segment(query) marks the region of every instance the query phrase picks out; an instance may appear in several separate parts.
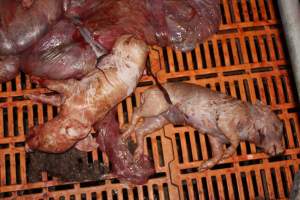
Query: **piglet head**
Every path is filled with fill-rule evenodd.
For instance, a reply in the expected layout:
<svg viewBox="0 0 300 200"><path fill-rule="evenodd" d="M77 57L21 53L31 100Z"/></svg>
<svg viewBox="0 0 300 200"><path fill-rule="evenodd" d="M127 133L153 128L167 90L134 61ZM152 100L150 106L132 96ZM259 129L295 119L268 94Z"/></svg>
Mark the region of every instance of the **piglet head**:
<svg viewBox="0 0 300 200"><path fill-rule="evenodd" d="M281 122L272 124L272 127L269 126L258 130L258 140L255 145L263 149L264 151L265 152L271 156L274 156L282 154L285 150L285 148L282 142L283 130Z"/></svg>
<svg viewBox="0 0 300 200"><path fill-rule="evenodd" d="M134 36L130 35L124 35L119 38L118 39L115 43L113 50L112 50L114 55L118 56L118 60L120 57L128 63L134 63L138 66L143 66L145 65L145 61L149 50L145 42L141 40L135 38Z"/></svg>
<svg viewBox="0 0 300 200"><path fill-rule="evenodd" d="M50 153L60 153L64 152L72 147L75 143L84 138L90 133L91 127L85 126L77 120L59 117L56 117L48 122L39 126L31 128L27 136L26 141L26 150L28 151L33 150L37 150Z"/></svg>

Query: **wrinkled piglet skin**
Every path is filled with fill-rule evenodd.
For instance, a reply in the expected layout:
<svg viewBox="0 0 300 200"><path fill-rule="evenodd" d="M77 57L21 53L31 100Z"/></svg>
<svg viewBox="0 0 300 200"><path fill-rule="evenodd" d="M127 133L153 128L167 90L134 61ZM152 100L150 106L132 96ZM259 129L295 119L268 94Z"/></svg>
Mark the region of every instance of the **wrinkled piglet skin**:
<svg viewBox="0 0 300 200"><path fill-rule="evenodd" d="M177 125L188 125L194 127L200 133L205 133L208 137L211 146L213 157L202 163L199 169L201 171L212 168L223 159L227 159L233 155L241 141L253 142L256 146L262 148L265 152L271 156L281 155L286 149L282 142L283 130L283 124L276 114L267 106L258 101L254 104L243 102L239 100L221 93L212 91L207 88L194 84L178 82L166 83L162 85L168 93L173 105L167 103L162 93L157 86L150 88L143 93L141 99L141 106L135 109L132 115L129 127L121 137L128 138L131 132L135 130L138 146L135 154L139 155L143 153L144 137L148 134L160 129L170 123ZM231 144L224 152L223 144ZM143 122L136 126L141 118L144 118Z"/></svg>
<svg viewBox="0 0 300 200"><path fill-rule="evenodd" d="M136 39L130 35L124 35L118 39L111 53L101 60L99 67L103 70L95 69L85 76L80 80L73 79L61 80L45 80L39 81L40 85L58 93L49 95L41 94L28 94L27 98L44 103L60 106L60 114L46 123L33 128L27 135L29 136L26 141L29 149L53 153L63 152L69 149L77 143L86 138L90 134L91 128L96 121L103 119L108 112L120 102L133 92L144 70L146 60L148 53L148 48L144 42Z"/></svg>

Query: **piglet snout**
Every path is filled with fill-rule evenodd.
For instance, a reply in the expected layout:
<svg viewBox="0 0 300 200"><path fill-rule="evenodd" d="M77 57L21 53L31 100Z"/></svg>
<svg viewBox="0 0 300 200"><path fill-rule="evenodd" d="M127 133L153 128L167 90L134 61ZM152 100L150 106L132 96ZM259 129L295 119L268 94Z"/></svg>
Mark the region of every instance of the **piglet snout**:
<svg viewBox="0 0 300 200"><path fill-rule="evenodd" d="M34 151L31 149L27 143L25 145L25 151L26 153L30 153Z"/></svg>

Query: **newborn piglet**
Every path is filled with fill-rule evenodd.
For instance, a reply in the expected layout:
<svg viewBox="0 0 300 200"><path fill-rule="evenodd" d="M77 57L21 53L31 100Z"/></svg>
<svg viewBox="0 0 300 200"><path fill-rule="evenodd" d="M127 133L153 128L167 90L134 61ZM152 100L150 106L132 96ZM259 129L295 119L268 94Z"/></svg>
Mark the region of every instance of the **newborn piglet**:
<svg viewBox="0 0 300 200"><path fill-rule="evenodd" d="M135 153L135 158L143 154L143 137L157 130L170 123L177 125L189 125L195 128L201 133L207 133L213 154L213 158L202 163L199 170L202 171L211 168L221 160L232 156L235 152L237 147L241 141L248 141L253 143L260 147L267 153L272 156L283 153L284 147L281 142L283 131L282 123L276 115L272 112L270 108L257 101L254 105L241 101L218 92L214 92L206 88L194 84L184 83L167 83L162 85L167 91L173 104L171 105L167 102L161 90L157 87L153 87L147 90L142 94L141 101L141 106L134 110L131 121L128 128L122 136L124 140L129 137L132 131L135 131L137 139L138 146ZM223 144L231 144L224 152ZM141 118L144 118L143 122L138 123Z"/></svg>
<svg viewBox="0 0 300 200"><path fill-rule="evenodd" d="M87 149L88 151L97 147L91 135L92 126L99 120L103 119L108 112L120 102L133 92L140 78L145 67L145 64L148 53L148 47L143 41L135 39L132 35L124 35L117 40L111 53L102 59L98 66L101 70L96 68L79 81L75 79L61 80L39 80L40 85L58 93L50 96L42 94L31 94L26 96L32 100L59 106L60 106L60 111L59 115L46 123L32 128L27 135L26 144L27 150L38 150L51 153L58 153L66 151L75 145L81 150Z"/></svg>

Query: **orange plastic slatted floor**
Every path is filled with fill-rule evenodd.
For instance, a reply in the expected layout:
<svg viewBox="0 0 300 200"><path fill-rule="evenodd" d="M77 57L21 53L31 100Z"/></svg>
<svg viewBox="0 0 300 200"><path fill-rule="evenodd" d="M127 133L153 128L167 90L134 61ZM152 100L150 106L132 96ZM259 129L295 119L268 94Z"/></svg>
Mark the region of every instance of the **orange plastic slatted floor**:
<svg viewBox="0 0 300 200"><path fill-rule="evenodd" d="M61 183L56 180L47 180L47 174L43 173L43 181L34 183L27 183L25 154L24 149L24 132L31 126L42 123L52 118L57 111L49 105L36 104L23 98L24 94L46 90L39 88L33 88L29 81L28 77L22 74L12 81L2 85L0 95L0 105L6 104L10 106L0 109L0 199L110 199L168 199L172 200L179 199L287 199L291 188L294 174L298 171L300 162L299 134L299 120L297 112L297 102L293 87L292 76L283 38L283 32L279 18L275 0L221 0L221 5L223 20L219 33L197 47L194 51L187 53L175 52L168 48L152 47L149 63L157 74L161 82L172 81L185 81L195 83L229 94L245 101L254 102L258 99L270 105L284 123L285 134L283 139L287 149L283 157L269 158L266 154L257 152L256 148L253 144L241 143L235 156L222 162L213 169L202 173L196 171L201 162L211 157L211 153L207 138L190 127L175 127L168 125L162 130L154 133L145 139L146 152L153 158L156 171L155 177L151 178L146 185L140 186L127 185L118 182L104 181L81 183ZM150 77L144 76L141 81L135 93L119 105L119 119L121 124L127 123L131 116L133 107L139 104L140 93L154 83ZM89 154L95 160L99 160L107 165L109 159L100 152L95 151Z"/></svg>

